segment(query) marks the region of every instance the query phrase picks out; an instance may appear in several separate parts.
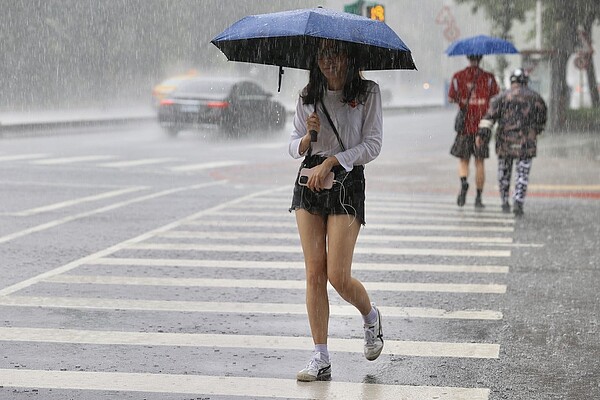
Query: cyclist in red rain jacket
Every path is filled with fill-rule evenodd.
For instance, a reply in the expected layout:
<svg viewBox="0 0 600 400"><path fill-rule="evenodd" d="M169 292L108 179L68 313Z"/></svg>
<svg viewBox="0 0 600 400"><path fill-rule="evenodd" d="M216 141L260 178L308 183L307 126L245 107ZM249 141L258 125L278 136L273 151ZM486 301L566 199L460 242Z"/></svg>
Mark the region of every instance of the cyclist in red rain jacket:
<svg viewBox="0 0 600 400"><path fill-rule="evenodd" d="M489 157L489 141L485 141L477 135L479 123L489 107L490 99L500 92L493 74L478 67L483 56L477 55L468 55L470 66L454 74L451 81L448 96L449 102L458 104L461 109L466 109L466 116L464 126L461 132L457 132L455 140L450 153L459 159L459 176L461 183L457 203L460 207L464 206L469 185L467 180L469 171L469 162L472 155L475 159L475 178L477 193L475 201L475 207L480 209L484 207L481 197L485 180L484 159Z"/></svg>

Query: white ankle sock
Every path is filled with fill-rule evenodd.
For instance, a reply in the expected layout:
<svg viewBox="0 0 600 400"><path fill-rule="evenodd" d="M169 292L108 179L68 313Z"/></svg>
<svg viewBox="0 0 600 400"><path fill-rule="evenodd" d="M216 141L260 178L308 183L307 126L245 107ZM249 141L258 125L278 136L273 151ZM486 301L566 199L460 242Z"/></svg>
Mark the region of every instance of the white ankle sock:
<svg viewBox="0 0 600 400"><path fill-rule="evenodd" d="M315 352L319 352L320 353L325 357L325 361L329 361L328 345L326 344L316 344L315 347Z"/></svg>
<svg viewBox="0 0 600 400"><path fill-rule="evenodd" d="M374 308L376 307L372 307L370 312L366 315L363 315L363 319L365 324L372 325L377 321L377 310Z"/></svg>

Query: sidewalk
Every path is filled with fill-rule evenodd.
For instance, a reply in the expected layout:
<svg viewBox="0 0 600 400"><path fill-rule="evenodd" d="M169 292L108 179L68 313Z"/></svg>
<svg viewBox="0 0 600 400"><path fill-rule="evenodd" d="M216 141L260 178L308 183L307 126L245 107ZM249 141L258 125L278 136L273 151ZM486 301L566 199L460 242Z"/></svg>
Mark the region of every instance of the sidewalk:
<svg viewBox="0 0 600 400"><path fill-rule="evenodd" d="M119 108L95 107L67 110L45 110L23 111L8 111L0 112L0 125L6 126L10 126L32 124L59 123L78 121L89 121L108 120L132 118L150 118L155 116L155 112L151 106L134 106L126 108L121 107Z"/></svg>

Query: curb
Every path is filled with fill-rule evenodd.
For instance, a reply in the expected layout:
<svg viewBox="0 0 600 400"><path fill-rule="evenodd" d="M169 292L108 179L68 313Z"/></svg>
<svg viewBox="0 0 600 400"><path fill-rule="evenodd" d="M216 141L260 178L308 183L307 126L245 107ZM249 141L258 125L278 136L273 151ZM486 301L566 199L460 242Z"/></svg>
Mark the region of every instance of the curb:
<svg viewBox="0 0 600 400"><path fill-rule="evenodd" d="M0 124L0 137L6 134L15 134L44 132L55 129L66 130L77 128L87 128L100 127L121 126L136 123L144 123L156 121L156 116L141 116L137 117L130 117L108 118L93 119L73 120L45 122L5 124Z"/></svg>
<svg viewBox="0 0 600 400"><path fill-rule="evenodd" d="M0 120L0 137L7 134L16 135L30 133L41 133L53 130L66 130L78 128L91 128L100 127L123 126L135 123L147 123L156 121L156 115L150 115L146 116L126 117L110 118L110 117L94 119L69 120L25 123L2 124ZM395 114L399 113L422 112L441 110L447 107L443 105L426 105L404 106L393 106L389 105L383 107L383 110L391 112ZM295 110L291 108L286 108L288 116L293 117Z"/></svg>

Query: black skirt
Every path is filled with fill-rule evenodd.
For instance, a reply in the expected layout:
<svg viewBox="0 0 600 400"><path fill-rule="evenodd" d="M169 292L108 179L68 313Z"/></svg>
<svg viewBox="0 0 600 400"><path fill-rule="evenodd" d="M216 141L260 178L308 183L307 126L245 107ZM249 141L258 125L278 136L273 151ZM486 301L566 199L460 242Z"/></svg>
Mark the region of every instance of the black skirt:
<svg viewBox="0 0 600 400"><path fill-rule="evenodd" d="M299 184L298 180L301 168L311 168L322 163L327 158L316 155L310 157L306 157L300 167L295 182L291 207L290 206L289 212L299 209L304 209L312 214L324 216L343 214L352 215L356 217L363 226L366 222L364 209L365 195L365 189L364 166L354 166L351 172L347 172L340 164L332 169L335 175L333 187L319 192L314 192L307 187Z"/></svg>
<svg viewBox="0 0 600 400"><path fill-rule="evenodd" d="M476 134L465 134L457 133L455 140L452 147L451 146L450 154L458 158L465 159L469 159L472 155L476 158L489 158L489 141L484 143L478 149L475 145Z"/></svg>

